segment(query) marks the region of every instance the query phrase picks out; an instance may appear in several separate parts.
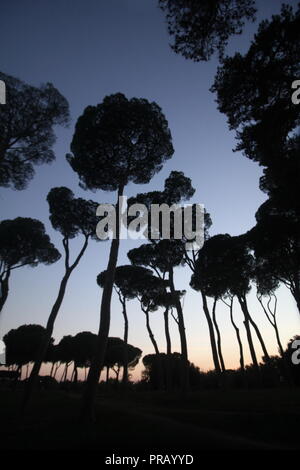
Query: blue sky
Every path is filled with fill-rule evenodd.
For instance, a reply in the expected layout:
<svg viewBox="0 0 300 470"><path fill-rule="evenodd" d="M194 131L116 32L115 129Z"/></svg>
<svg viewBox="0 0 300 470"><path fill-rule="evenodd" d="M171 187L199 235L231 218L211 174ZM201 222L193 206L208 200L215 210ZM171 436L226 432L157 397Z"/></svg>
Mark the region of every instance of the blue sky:
<svg viewBox="0 0 300 470"><path fill-rule="evenodd" d="M240 234L252 227L255 222L254 213L266 197L257 187L261 171L257 164L232 151L235 145L234 132L229 132L225 116L218 112L214 95L209 92L218 64L217 57L206 63L192 63L171 51L163 13L157 7L157 0L41 0L13 0L2 5L0 23L1 70L34 85L51 81L69 101L72 120L68 129L56 128L57 141L55 145L56 160L53 164L37 167L35 177L24 192L0 188L1 219L25 216L41 219L58 250L62 249L61 236L51 228L46 199L49 190L56 186L68 186L77 196L92 198L100 203L114 201L115 194L102 192L92 193L79 189L77 176L66 162L65 155L68 151L77 119L87 105L100 103L106 95L122 91L128 98L141 97L159 103L168 121L176 153L146 187L130 184L126 190L127 197L146 190L162 189L165 177L173 170L182 171L191 178L196 191L193 202L203 203L212 216L213 222L211 234L221 233ZM45 324L56 295L63 270L63 260L49 267L25 268L15 271L11 277L10 294L0 319L0 337L9 330L25 323ZM88 252L69 282L68 290L55 327L54 336L58 341L64 334L74 334L83 330L97 331L99 322L99 308L101 293L95 282L96 275L106 267L109 243L91 242ZM188 268L178 268L175 279L178 288L189 289L184 301L184 308L190 359L204 370L212 367L207 327L199 295L188 288L190 273ZM247 24L243 35L232 39L228 48L228 54L247 50L260 20L280 11L281 0L258 0L258 21L254 24ZM288 291L282 287L279 294L278 319L284 343L299 330L299 315ZM129 341L142 349L144 353L153 353L145 328L145 320L137 302L129 302ZM238 351L226 308L220 304L217 312L223 337L224 354L228 367L236 367L238 363ZM250 308L261 329L271 353L277 352L273 331L263 316L254 294L250 294ZM115 297L112 303L111 336L123 336L123 325L120 307ZM158 311L150 317L161 351L165 350L162 313ZM119 264L129 263L125 253L137 244L131 239L121 243ZM179 350L178 332L174 323L172 327L174 350ZM242 329L242 317L236 304L235 316ZM74 253L78 250L82 239L71 242ZM289 4L296 5L298 1L288 1Z"/></svg>

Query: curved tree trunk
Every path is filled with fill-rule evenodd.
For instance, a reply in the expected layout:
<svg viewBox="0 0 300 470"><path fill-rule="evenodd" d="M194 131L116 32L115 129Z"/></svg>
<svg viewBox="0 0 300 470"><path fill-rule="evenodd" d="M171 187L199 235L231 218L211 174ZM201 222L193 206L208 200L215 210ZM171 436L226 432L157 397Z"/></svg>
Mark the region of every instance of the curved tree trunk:
<svg viewBox="0 0 300 470"><path fill-rule="evenodd" d="M178 318L178 324L181 346L181 388L183 393L187 392L189 388L189 368L188 353L186 336L183 312L179 296L177 295L175 290L173 270L172 266L169 270L169 282L171 294L174 296L176 309Z"/></svg>
<svg viewBox="0 0 300 470"><path fill-rule="evenodd" d="M56 365L54 373L53 378L57 378L56 377L57 372L61 365L61 363L60 363Z"/></svg>
<svg viewBox="0 0 300 470"><path fill-rule="evenodd" d="M88 245L88 236L86 236L83 246L74 263L70 267L68 262L69 258L69 254L68 241L64 241L64 246L66 254L65 263L65 273L60 284L58 295L54 304L47 322L45 334L39 349L36 360L33 367L26 387L24 393L21 408L21 415L24 413L30 401L33 392L36 387L41 366L43 362L50 344L55 322L57 316L64 298L67 284L71 274L78 264L84 253Z"/></svg>
<svg viewBox="0 0 300 470"><path fill-rule="evenodd" d="M164 314L165 335L166 337L167 355L171 355L171 340L169 328L169 310L170 309L166 308Z"/></svg>
<svg viewBox="0 0 300 470"><path fill-rule="evenodd" d="M247 306L246 298L241 296L238 296L238 300L240 304L242 311L244 315L244 323L246 331L248 343L252 360L252 362L256 370L259 371L259 368L256 354L254 346L251 332L249 322L249 314Z"/></svg>
<svg viewBox="0 0 300 470"><path fill-rule="evenodd" d="M123 193L123 187L119 187L116 207L116 237L112 240L111 245L108 264L106 272L106 277L102 295L100 313L100 323L95 354L90 367L86 384L86 388L83 395L80 416L80 421L94 421L95 419L94 411L97 388L100 376L101 370L103 366L109 333L111 312L111 300L116 267L120 242L120 238L119 203L119 197L121 197Z"/></svg>
<svg viewBox="0 0 300 470"><path fill-rule="evenodd" d="M235 330L238 343L239 347L240 357L240 367L243 372L245 369L244 355L243 351L243 347L240 334L239 329L235 323L233 317L233 299L232 297L231 302L229 307L230 309L230 316L231 322Z"/></svg>
<svg viewBox="0 0 300 470"><path fill-rule="evenodd" d="M257 293L257 298L264 312L267 319L271 325L274 329L277 342L280 354L283 359L284 357L284 350L281 342L277 323L276 316L277 299L275 295L276 294L272 294L275 299L275 304L273 313L270 306L272 297L270 293L269 298L269 300L267 304L267 309L265 306L263 302L262 298L263 297L258 294Z"/></svg>
<svg viewBox="0 0 300 470"><path fill-rule="evenodd" d="M122 311L124 319L124 344L123 361L124 365L123 366L123 371L122 382L127 384L128 380L128 346L127 348L128 340L128 319L126 307L126 300L127 299L123 298L122 305Z"/></svg>
<svg viewBox="0 0 300 470"><path fill-rule="evenodd" d="M5 274L4 273L2 278L1 276L0 285L1 290L0 295L0 312L1 312L6 301L8 296L9 290L9 284L10 270L8 269Z"/></svg>
<svg viewBox="0 0 300 470"><path fill-rule="evenodd" d="M70 364L71 363L66 362L65 367L63 373L61 377L61 382L63 382L67 380L68 369Z"/></svg>
<svg viewBox="0 0 300 470"><path fill-rule="evenodd" d="M73 377L73 382L76 383L78 382L78 371L76 363L74 361Z"/></svg>
<svg viewBox="0 0 300 470"><path fill-rule="evenodd" d="M157 343L155 339L154 335L150 326L149 316L149 312L147 310L143 310L145 314L146 318L146 326L149 336L154 348L156 354L159 356L160 354Z"/></svg>
<svg viewBox="0 0 300 470"><path fill-rule="evenodd" d="M219 361L217 349L215 337L213 325L210 315L205 294L201 291L202 298L203 304L203 310L208 324L212 353L214 365L216 372L220 373L221 369Z"/></svg>
<svg viewBox="0 0 300 470"><path fill-rule="evenodd" d="M267 310L266 308L261 297L262 296L257 295L257 298L265 314L267 319L274 329L277 342L279 351L282 359L283 367L283 372L288 384L294 385L294 381L291 372L289 363L286 359L280 337L276 318L277 300L276 296L274 293L273 295L275 299L275 303L273 313L271 310L270 305L271 299L271 295L269 296L269 300L267 304ZM271 320L270 315L272 318Z"/></svg>
<svg viewBox="0 0 300 470"><path fill-rule="evenodd" d="M172 384L171 363L171 340L169 328L169 308L167 307L164 312L164 319L165 331L167 351L166 364L166 389L169 390L172 388Z"/></svg>
<svg viewBox="0 0 300 470"><path fill-rule="evenodd" d="M214 300L212 312L212 316L214 325L216 330L217 336L217 346L220 363L222 372L225 372L226 370L222 352L221 343L221 337L219 328L217 323L216 316L216 309L217 299L215 298Z"/></svg>
<svg viewBox="0 0 300 470"><path fill-rule="evenodd" d="M162 363L160 354L158 346L151 328L150 326L149 311L145 309L143 309L144 314L145 312L146 320L146 326L149 336L154 348L157 359L158 380L158 387L160 390L164 388L163 371Z"/></svg>
<svg viewBox="0 0 300 470"><path fill-rule="evenodd" d="M296 302L296 304L300 315L300 280L298 276L295 276L295 279L293 287L290 289L293 296Z"/></svg>
<svg viewBox="0 0 300 470"><path fill-rule="evenodd" d="M245 304L248 311L248 316L250 324L252 325L256 333L258 339L261 345L264 355L265 359L268 361L270 361L270 357L266 348L264 341L257 325L250 315L247 305L247 303Z"/></svg>
<svg viewBox="0 0 300 470"><path fill-rule="evenodd" d="M55 362L53 362L51 368L50 373L50 377L52 377L54 370Z"/></svg>

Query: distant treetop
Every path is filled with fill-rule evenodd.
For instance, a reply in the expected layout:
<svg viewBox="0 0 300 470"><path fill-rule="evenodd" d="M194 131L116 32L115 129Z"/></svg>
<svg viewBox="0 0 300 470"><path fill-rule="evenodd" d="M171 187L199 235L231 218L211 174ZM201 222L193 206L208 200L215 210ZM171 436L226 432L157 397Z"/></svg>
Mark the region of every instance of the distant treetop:
<svg viewBox="0 0 300 470"><path fill-rule="evenodd" d="M166 14L166 18L168 26L168 31L173 40L171 44L172 49L186 58L196 61L207 61L218 50L219 56L222 57L230 36L234 35L241 34L244 25L246 20L254 20L256 11L255 6L255 0L159 0L159 6Z"/></svg>

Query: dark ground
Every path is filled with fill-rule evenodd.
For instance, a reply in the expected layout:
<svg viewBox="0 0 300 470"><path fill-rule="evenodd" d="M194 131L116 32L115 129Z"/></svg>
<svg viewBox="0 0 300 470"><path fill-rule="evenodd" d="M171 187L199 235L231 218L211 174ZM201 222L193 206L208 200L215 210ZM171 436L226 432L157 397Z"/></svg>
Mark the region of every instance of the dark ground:
<svg viewBox="0 0 300 470"><path fill-rule="evenodd" d="M299 430L300 426L300 389L287 389L212 391L191 392L184 402L178 394L169 394L160 392L124 391L111 390L102 392L97 401L97 423L85 428L77 422L80 397L73 392L56 390L48 391L40 390L33 405L22 425L16 421L22 390L3 390L0 393L0 450L97 450L103 453L146 452L200 452L204 450L249 450L253 449L300 450Z"/></svg>

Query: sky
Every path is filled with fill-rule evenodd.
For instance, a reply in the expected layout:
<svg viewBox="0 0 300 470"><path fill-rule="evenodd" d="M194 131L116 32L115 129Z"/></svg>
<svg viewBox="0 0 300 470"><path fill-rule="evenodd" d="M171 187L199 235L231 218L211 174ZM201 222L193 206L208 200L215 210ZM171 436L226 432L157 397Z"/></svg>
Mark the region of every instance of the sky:
<svg viewBox="0 0 300 470"><path fill-rule="evenodd" d="M36 218L42 221L54 244L62 253L62 237L51 227L46 197L52 187L67 186L79 197L95 200L99 203L115 201L115 194L101 191L94 193L82 190L77 176L66 161L76 121L86 106L99 104L105 96L121 91L128 97L146 98L159 104L168 121L172 136L175 153L148 185L129 185L124 193L129 197L139 192L163 189L164 180L172 170L182 171L191 179L196 192L191 202L202 203L211 215L213 224L209 234L226 233L237 235L249 230L255 223L255 211L267 197L257 188L262 169L238 152L231 151L235 146L235 132L229 131L225 116L218 111L214 95L209 91L219 63L216 56L208 62L194 63L171 51L164 15L158 7L156 0L12 0L1 4L0 27L0 70L35 86L51 81L70 103L71 121L69 128L56 128L55 163L36 167L36 175L24 192L0 187L1 220L19 216ZM110 242L91 242L88 251L70 279L66 295L55 325L53 336L57 342L65 335L85 331L98 332L101 291L96 282L96 275L106 268ZM11 329L26 323L45 324L55 299L63 272L63 259L50 266L27 267L13 271L11 278L9 296L0 318L0 338ZM189 289L190 273L188 267L175 269L176 288L188 290L184 300L184 312L190 360L204 371L213 368L207 325L202 309L200 294ZM283 344L300 331L299 314L288 290L282 286L278 292L278 322ZM256 23L247 23L243 33L230 41L226 53L246 52L260 21L280 11L281 0L257 0L258 16ZM147 335L144 316L136 300L128 303L129 325L129 342L143 350L143 355L153 353L153 347ZM217 306L217 316L222 335L223 353L227 368L238 367L238 346L229 319L228 309L222 304ZM249 295L249 309L260 328L270 354L277 353L274 331L264 316L253 292ZM112 299L110 336L123 336L123 320L118 298ZM166 351L162 311L151 313L151 324L161 352ZM118 264L129 264L126 253L138 243L132 240L122 240ZM234 316L242 331L246 352L246 361L250 362L240 309L235 302ZM176 322L172 320L171 329L174 352L181 350ZM74 258L83 241L79 238L70 243ZM138 380L142 368L140 363L132 376ZM284 2L296 6L298 0L292 0ZM256 343L259 358L261 354L260 346Z"/></svg>

